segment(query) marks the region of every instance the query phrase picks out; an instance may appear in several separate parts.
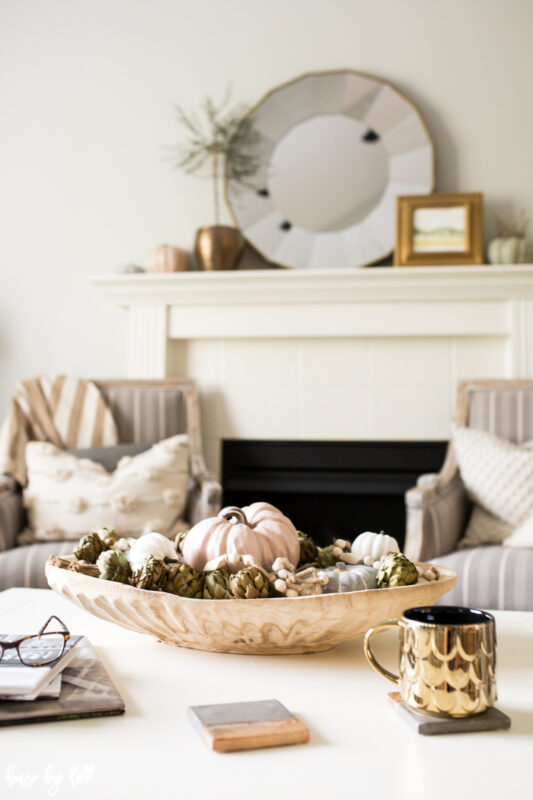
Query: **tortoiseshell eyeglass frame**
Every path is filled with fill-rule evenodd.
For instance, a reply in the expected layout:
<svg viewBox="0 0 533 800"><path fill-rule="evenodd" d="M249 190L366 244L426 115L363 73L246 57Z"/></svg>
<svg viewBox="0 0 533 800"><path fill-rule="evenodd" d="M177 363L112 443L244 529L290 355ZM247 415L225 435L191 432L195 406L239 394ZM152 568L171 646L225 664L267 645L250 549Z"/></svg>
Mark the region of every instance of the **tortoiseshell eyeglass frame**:
<svg viewBox="0 0 533 800"><path fill-rule="evenodd" d="M0 662L2 659L5 651L9 649L16 649L21 664L31 667L39 667L54 663L62 656L65 649L66 644L70 637L70 633L65 625L56 615L52 615L41 628L38 634L23 637L15 641L9 642L0 642L1 653L0 654ZM38 639L48 635L61 635L63 638L63 645L60 653L52 659L38 663L29 663L25 662L20 653L20 645L25 642L32 639ZM62 627L63 631L45 631L52 620L56 620Z"/></svg>

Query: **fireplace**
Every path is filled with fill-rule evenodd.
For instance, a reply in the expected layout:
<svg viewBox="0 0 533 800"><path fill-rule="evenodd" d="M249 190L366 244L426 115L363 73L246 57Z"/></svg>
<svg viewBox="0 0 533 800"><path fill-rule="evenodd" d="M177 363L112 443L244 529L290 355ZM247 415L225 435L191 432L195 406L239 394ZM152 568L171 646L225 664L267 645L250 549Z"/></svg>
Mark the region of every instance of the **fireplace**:
<svg viewBox="0 0 533 800"><path fill-rule="evenodd" d="M225 439L222 443L222 478L224 505L246 505L257 500L269 501L290 517L298 528L312 535L319 544L328 544L334 536L348 539L365 530L383 530L397 539L401 548L405 537L405 517L404 494L422 473L438 471L443 463L446 446L444 441L286 441Z"/></svg>
<svg viewBox="0 0 533 800"><path fill-rule="evenodd" d="M99 276L92 280L115 304L127 308L127 375L132 378L186 377L196 380L201 402L203 450L210 473L221 478L221 440L270 440L265 449L297 439L311 454L314 442L369 442L356 464L335 466L322 459L296 464L294 470L304 488L333 468L328 491L316 488L299 507L297 522L330 531L334 506L338 506L343 530L393 525L395 531L403 531L403 491L422 472L439 467L441 459L427 457L434 443L449 437L458 381L467 379L533 378L533 270L527 265L493 266L303 270L276 269ZM242 480L265 467L254 460L241 466L226 464L227 497L256 498L258 493L247 494ZM294 499L287 479L264 487L282 506ZM379 499L389 472L397 474L388 490L388 502ZM398 522L389 521L385 507L396 505ZM367 454L385 454L378 469ZM388 442L400 443L398 451Z"/></svg>

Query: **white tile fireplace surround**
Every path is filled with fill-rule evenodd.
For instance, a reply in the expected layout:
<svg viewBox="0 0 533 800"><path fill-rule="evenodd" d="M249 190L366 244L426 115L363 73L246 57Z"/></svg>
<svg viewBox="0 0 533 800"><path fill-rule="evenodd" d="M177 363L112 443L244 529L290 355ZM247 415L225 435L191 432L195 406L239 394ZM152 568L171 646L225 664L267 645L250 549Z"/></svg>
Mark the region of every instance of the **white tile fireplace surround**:
<svg viewBox="0 0 533 800"><path fill-rule="evenodd" d="M457 381L466 378L533 378L533 265L472 267L378 268L329 272L269 270L179 274L96 276L91 281L128 314L128 377L156 378L185 375L197 379L202 394L205 449L209 467L218 474L219 443L222 438L361 440L368 439L448 439Z"/></svg>

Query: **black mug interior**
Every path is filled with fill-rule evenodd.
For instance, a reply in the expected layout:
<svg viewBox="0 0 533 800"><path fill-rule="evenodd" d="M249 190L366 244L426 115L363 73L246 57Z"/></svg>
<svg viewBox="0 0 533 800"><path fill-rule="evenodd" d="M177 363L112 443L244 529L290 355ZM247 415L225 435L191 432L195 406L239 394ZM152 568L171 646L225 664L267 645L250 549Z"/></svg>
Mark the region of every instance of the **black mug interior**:
<svg viewBox="0 0 533 800"><path fill-rule="evenodd" d="M428 606L411 608L404 611L402 616L407 620L424 624L445 625L452 626L488 624L494 620L492 615L482 610L456 606Z"/></svg>

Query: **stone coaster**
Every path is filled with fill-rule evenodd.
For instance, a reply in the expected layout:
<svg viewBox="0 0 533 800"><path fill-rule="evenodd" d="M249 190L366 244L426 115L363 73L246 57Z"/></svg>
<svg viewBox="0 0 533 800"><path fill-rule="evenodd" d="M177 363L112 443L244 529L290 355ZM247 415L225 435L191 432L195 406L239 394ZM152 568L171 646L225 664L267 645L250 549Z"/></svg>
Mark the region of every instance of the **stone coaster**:
<svg viewBox="0 0 533 800"><path fill-rule="evenodd" d="M307 742L309 738L309 730L277 700L266 700L262 701L195 706L188 709L189 716L195 728L201 732L205 742L211 749L221 752L252 749Z"/></svg>
<svg viewBox="0 0 533 800"><path fill-rule="evenodd" d="M461 719L448 718L432 716L418 712L412 709L403 702L398 692L391 692L387 696L390 703L405 720L422 735L437 735L487 731L509 729L511 725L511 721L509 717L498 709L493 707L478 715Z"/></svg>

